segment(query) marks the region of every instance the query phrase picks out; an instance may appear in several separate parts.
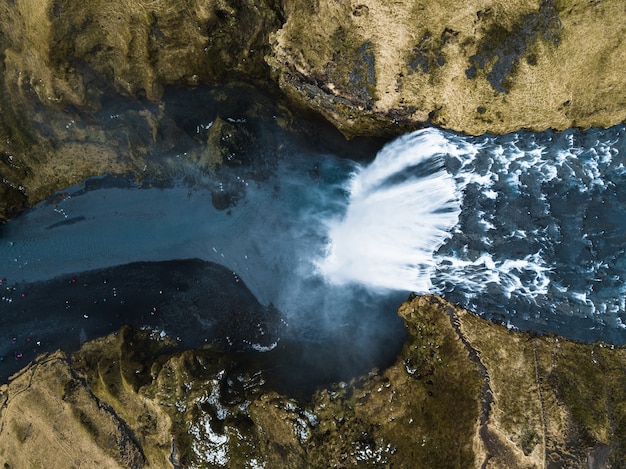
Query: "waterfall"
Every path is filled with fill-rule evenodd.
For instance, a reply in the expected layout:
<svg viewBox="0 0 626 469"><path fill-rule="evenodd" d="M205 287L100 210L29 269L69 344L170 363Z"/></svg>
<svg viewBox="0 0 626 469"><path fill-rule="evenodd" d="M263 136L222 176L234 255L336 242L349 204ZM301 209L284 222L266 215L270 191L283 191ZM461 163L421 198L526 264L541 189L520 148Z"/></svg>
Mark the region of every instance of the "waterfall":
<svg viewBox="0 0 626 469"><path fill-rule="evenodd" d="M471 137L431 128L414 131L387 144L368 165L323 153L305 152L293 144L288 157L256 179L252 169L243 174L232 168L215 175L198 175L191 186L183 180L162 188L93 184L66 191L66 196L39 205L0 229L0 276L7 283L42 281L64 274L137 262L198 258L224 265L264 304L272 303L312 336L336 329L348 316L357 317L366 305L375 316L384 302L390 312L408 292L437 293L484 316L519 328L558 333L577 339L626 343L626 129L619 126L609 129L540 133L520 132L503 136ZM226 211L212 206L212 192L229 178L240 186L242 196ZM0 308L14 308L14 303L2 301Z"/></svg>
<svg viewBox="0 0 626 469"><path fill-rule="evenodd" d="M458 139L449 138L443 133L432 128L405 135L383 148L370 165L357 167L348 184L349 200L345 215L327 222L328 244L325 257L318 262L319 272L332 284L362 284L369 288L413 291L424 293L431 290L431 279L436 263L433 254L450 235L450 231L457 223L461 210L462 194L458 189L451 174L445 168L445 158L474 152L476 148Z"/></svg>
<svg viewBox="0 0 626 469"><path fill-rule="evenodd" d="M438 293L484 316L519 328L558 333L581 340L606 340L619 343L626 341L626 130L623 125L608 129L538 133L522 132L501 136L468 137L435 129L423 129L401 137L387 145L370 165L357 168L345 185L349 196L344 213L326 222L328 239L325 256L316 265L329 284L345 286L360 284L377 291L389 289Z"/></svg>

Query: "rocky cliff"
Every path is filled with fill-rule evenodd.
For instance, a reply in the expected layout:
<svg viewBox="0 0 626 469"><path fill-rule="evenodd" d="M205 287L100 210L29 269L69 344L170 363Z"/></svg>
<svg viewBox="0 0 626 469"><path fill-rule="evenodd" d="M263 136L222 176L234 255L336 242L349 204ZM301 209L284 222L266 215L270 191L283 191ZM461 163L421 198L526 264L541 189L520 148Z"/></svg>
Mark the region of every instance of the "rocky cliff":
<svg viewBox="0 0 626 469"><path fill-rule="evenodd" d="M155 148L169 151L183 137L182 124L164 102L171 87L189 90L236 79L279 88L268 116L289 127L293 115L281 102L320 114L347 135L393 135L428 123L468 133L614 125L626 118L624 2L563 0L527 1L482 0L468 3L427 0L422 2L305 0L114 1L18 0L0 3L0 221L15 215L19 210L89 176L105 173L155 177L163 170ZM625 382L626 349L602 344L583 345L555 337L534 337L488 323L435 297L413 298L400 309L410 336L394 364L348 383L337 383L302 401L278 392L264 376L266 354L243 362L241 355L212 349L172 352L169 340L129 328L86 345L72 357L60 352L39 358L0 388L0 459L6 467L212 467L394 466L399 467L619 467L624 460ZM246 132L223 118L190 158L207 171L224 162L229 150L218 144L223 136Z"/></svg>
<svg viewBox="0 0 626 469"><path fill-rule="evenodd" d="M216 350L172 351L172 341L155 333L124 328L118 333L86 344L72 357L60 352L40 357L0 389L0 460L7 467L117 467L412 467L481 468L620 467L625 454L626 348L599 344L581 344L555 337L539 337L495 325L434 296L412 297L399 308L409 336L397 360L388 369L376 370L349 383L336 383L299 400L276 391L268 377L274 351L250 355Z"/></svg>
<svg viewBox="0 0 626 469"><path fill-rule="evenodd" d="M2 48L4 89L11 95L31 95L45 106L94 108L104 93L111 92L158 101L167 85L192 86L238 77L266 80L269 68L285 93L301 104L323 114L347 134L399 132L390 128L399 123L409 128L426 122L466 133L503 133L523 128L535 129L604 126L624 121L625 86L620 67L626 57L626 46L622 44L624 4L620 1L528 0L514 3L498 0L483 0L462 5L457 2L424 1L420 2L301 0L280 3L270 0L224 1L80 2L64 0L26 0L2 5Z"/></svg>
<svg viewBox="0 0 626 469"><path fill-rule="evenodd" d="M626 26L621 19L625 7L622 1L589 2L562 0L527 0L516 2L490 0L462 3L451 1L342 1L291 2L282 28L271 36L272 48L268 61L283 91L305 106L317 109L348 135L388 132L427 123L471 134L510 132L522 128L538 130L574 127L611 126L625 119L626 83L619 68L626 58L626 48L622 40Z"/></svg>
<svg viewBox="0 0 626 469"><path fill-rule="evenodd" d="M296 0L282 3L274 0L147 1L78 2L74 0L22 0L0 4L0 219L13 216L24 206L93 174L132 172L139 175L155 159L147 147L161 135L167 135L162 99L165 91L173 87L186 89L238 79L252 81L269 89L279 88L275 99L324 116L347 136L366 135L390 136L428 123L466 133L503 133L523 128L532 129L608 126L624 121L626 86L621 69L626 58L624 8L620 0L593 2L567 0L523 1L485 0L463 4L445 1L398 2L385 0L352 2ZM119 112L121 101L132 107L132 116Z"/></svg>
<svg viewBox="0 0 626 469"><path fill-rule="evenodd" d="M89 176L106 173L133 173L145 177L146 165L153 166L148 149L160 135L167 139L168 119L164 122L162 98L166 87L191 87L239 78L268 80L264 56L269 50L268 34L281 25L272 2L258 1L233 2L219 1L86 2L49 0L15 1L0 4L0 62L0 220L14 215L27 204L35 203L55 191L79 182Z"/></svg>

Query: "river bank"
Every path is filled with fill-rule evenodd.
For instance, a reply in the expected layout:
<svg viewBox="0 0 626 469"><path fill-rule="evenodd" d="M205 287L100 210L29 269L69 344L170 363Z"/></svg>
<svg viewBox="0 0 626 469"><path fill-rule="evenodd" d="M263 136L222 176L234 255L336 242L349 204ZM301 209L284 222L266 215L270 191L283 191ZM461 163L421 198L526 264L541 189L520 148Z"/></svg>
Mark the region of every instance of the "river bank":
<svg viewBox="0 0 626 469"><path fill-rule="evenodd" d="M316 282L275 286L269 272L251 293L238 283L239 269L207 268L219 277L211 291L203 282L170 292L169 303L149 287L177 270L171 263L155 268L111 264L83 279L84 268L69 269L29 290L36 280L2 282L3 354L19 372L0 388L0 460L10 467L37 465L119 467L228 467L383 465L438 467L614 467L624 460L624 348L609 343L583 344L548 334L523 333L482 319L436 296L412 296L400 309L408 337L397 333L395 311L378 307L365 287L350 299L355 312L371 306L374 321L346 320L329 339L336 348L319 346L316 320L326 297L307 295ZM317 2L231 1L77 2L28 0L0 5L0 221L5 222L56 193L48 207L59 217L40 227L44 234L35 240L23 239L26 254L4 259L27 269L28 243L42 248L32 261L52 255L52 267L66 267L63 253L90 253L88 236L57 250L46 250L45 242L73 228L93 227L90 212L67 216L68 198L107 175L120 178L137 191L166 187L174 177L192 187L210 175L201 203L226 221L245 200L245 187L267 182L277 167L284 168L299 141L352 163L370 161L389 137L430 125L476 134L527 129L608 127L625 119L623 2L531 1L516 3L486 0L459 8L458 2ZM464 195L468 210L449 204L445 217L458 212L462 228L446 240L448 275L440 287L482 314L508 326L505 307L535 309L518 319L542 332L597 333L607 327L623 338L621 298L622 232L621 191L625 184L618 162L624 153L612 143L597 145L590 131L585 155L571 130L554 138L570 150L543 161L531 134L529 151L512 163L488 152L465 174L462 161L440 159L429 174L449 173L445 181L477 176ZM186 335L201 337L206 330L179 315L200 306L215 313L218 325L213 346L187 349L158 322L160 310ZM294 345L282 334L285 319L268 305L277 290L307 306L307 324ZM546 252L565 275L549 283L561 300L547 320L526 298L543 294L553 269L542 260ZM307 171L307 195L323 180L345 199L348 191L313 164ZM75 325L50 323L49 298L61 312L75 316ZM297 193L277 189L268 193L289 208L302 203ZM256 237L260 245L280 246L294 231L277 229L278 235ZM178 286L212 273L184 264ZM520 150L514 135L503 137L501 148ZM295 250L285 257L287 267L301 267ZM490 303L477 304L470 295L483 290ZM249 324L230 309L250 308ZM152 312L157 316L156 327L140 330ZM222 349L240 331L243 335L235 349ZM105 301L128 301L102 313ZM282 227L279 217L269 218L264 226ZM177 225L176 236L190 233L189 225ZM469 286L453 276L460 265ZM109 274L125 279L120 284L105 283ZM521 297L507 297L507 289L520 287ZM577 268L563 271L560 255ZM51 339L41 356L42 331ZM209 257L228 253L208 245ZM83 288L79 296L67 296L67 288ZM577 207L571 218L562 199ZM393 356L370 362L382 350ZM157 209L146 215L156 221L163 214ZM258 258L272 261L273 248ZM259 220L268 212L256 208ZM395 173L392 184L405 180Z"/></svg>
<svg viewBox="0 0 626 469"><path fill-rule="evenodd" d="M283 394L271 378L275 352L223 353L213 347L192 351L172 351L175 341L151 332L124 328L118 333L84 344L79 352L69 355L59 352L42 356L0 388L0 455L9 467L31 466L44 462L62 465L71 460L100 467L275 467L326 467L334 465L422 467L568 467L613 467L623 461L623 403L625 349L602 344L586 345L554 337L539 337L510 330L481 319L434 296L412 297L399 309L409 336L394 364L353 379L327 386L302 399Z"/></svg>
<svg viewBox="0 0 626 469"><path fill-rule="evenodd" d="M4 5L0 22L0 56L3 66L0 76L0 220L5 220L56 191L101 173L133 174L142 179L160 172L154 142L177 140L178 124L167 108L168 89L199 90L196 96L226 105L223 94L206 91L206 86L245 80L270 92L271 106L264 100L246 107L268 110L283 127L294 122L292 111L314 114L322 117L349 137L370 135L388 138L430 124L468 134L503 133L524 129L609 127L625 120L624 83L620 70L626 51L621 42L623 5L619 0L591 4L575 1L527 1L515 5L499 0L488 0L460 9L456 2L427 2L417 5L383 1L341 5L325 0L313 5L301 1L284 5L272 1L252 0L245 2L195 2L183 7L171 2L91 3L32 1ZM598 86L589 86L588 76L593 76ZM220 161L208 159L208 167Z"/></svg>

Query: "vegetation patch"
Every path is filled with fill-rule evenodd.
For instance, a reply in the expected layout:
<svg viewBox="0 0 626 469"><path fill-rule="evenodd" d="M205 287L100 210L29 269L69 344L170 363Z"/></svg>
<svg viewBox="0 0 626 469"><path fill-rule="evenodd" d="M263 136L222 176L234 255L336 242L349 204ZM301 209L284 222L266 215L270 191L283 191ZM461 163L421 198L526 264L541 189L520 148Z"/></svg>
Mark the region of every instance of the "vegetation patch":
<svg viewBox="0 0 626 469"><path fill-rule="evenodd" d="M439 37L434 36L430 31L426 31L422 36L418 43L412 50L409 56L408 65L412 72L420 71L425 74L432 73L441 68L446 64L446 58L442 48L458 35L458 32L446 27Z"/></svg>
<svg viewBox="0 0 626 469"><path fill-rule="evenodd" d="M520 59L527 53L527 60L529 64L536 64L537 58L532 52L534 45L540 40L558 46L561 25L554 0L546 0L537 12L526 15L510 28L502 25L492 18L491 26L486 31L478 48L477 53L469 58L470 67L466 69L465 74L468 79L473 79L477 76L479 71L486 72L485 76L492 88L501 93L509 93L511 86L511 77ZM478 14L479 19L487 18L491 19L494 12L489 9Z"/></svg>

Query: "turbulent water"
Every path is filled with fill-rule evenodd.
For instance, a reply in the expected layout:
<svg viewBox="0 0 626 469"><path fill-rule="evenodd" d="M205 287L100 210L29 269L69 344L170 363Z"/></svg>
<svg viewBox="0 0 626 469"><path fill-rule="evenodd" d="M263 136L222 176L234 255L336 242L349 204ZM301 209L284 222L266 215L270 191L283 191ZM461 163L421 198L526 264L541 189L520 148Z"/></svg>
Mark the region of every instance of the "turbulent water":
<svg viewBox="0 0 626 469"><path fill-rule="evenodd" d="M376 286L398 286L408 290L436 292L485 316L523 329L557 333L584 340L626 341L626 167L625 127L621 126L606 130L530 133L472 138L432 129L422 130L399 138L380 153L373 164L358 171L350 185L353 194L345 217L330 229L333 249L323 271L340 283L350 279Z"/></svg>
<svg viewBox="0 0 626 469"><path fill-rule="evenodd" d="M405 135L387 145L369 165L327 154L292 151L267 177L247 178L248 173L225 169L242 195L228 208L214 206L225 176L187 175L168 187L140 187L107 178L90 180L40 205L0 229L0 277L5 285L26 285L71 273L143 261L197 258L225 265L236 279L245 283L262 304L274 304L297 329L301 339L315 341L344 329L344 338L352 337L367 346L399 325L388 319L408 291L437 293L482 315L522 329L559 333L577 339L626 343L626 168L625 130L623 126L605 130L523 133L501 136L466 137L430 128ZM0 302L0 310L18 307L17 290L7 289Z"/></svg>
<svg viewBox="0 0 626 469"><path fill-rule="evenodd" d="M461 210L460 196L451 174L445 170L444 156L461 155L459 148L434 131L416 133L405 137L384 148L369 166L355 168L347 185L349 198L345 212L327 221L329 242L325 254L318 263L320 273L333 284L363 284L372 289L392 289L423 292L431 290L431 277L437 261L433 255L456 224Z"/></svg>
<svg viewBox="0 0 626 469"><path fill-rule="evenodd" d="M607 130L537 134L523 133L501 137L473 139L471 152L464 157L448 157L447 165L463 198L463 207L459 221L452 232L452 236L436 254L437 268L433 281L438 292L472 309L525 329L554 332L584 340L601 339L622 344L626 339L624 329L626 314L624 300L626 273L626 149L624 126Z"/></svg>

